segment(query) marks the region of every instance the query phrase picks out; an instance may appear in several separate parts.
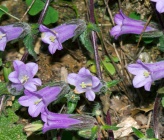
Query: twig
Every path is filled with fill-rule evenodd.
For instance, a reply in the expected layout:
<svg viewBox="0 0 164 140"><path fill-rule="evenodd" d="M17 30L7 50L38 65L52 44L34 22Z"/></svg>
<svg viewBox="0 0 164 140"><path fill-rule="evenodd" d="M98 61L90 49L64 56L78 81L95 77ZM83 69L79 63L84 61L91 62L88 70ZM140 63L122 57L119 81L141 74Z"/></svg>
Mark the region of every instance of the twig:
<svg viewBox="0 0 164 140"><path fill-rule="evenodd" d="M137 48L138 48L143 35L143 33L146 29L148 25L149 24L152 17L152 15L150 15L145 25L139 38L139 40L137 44Z"/></svg>
<svg viewBox="0 0 164 140"><path fill-rule="evenodd" d="M26 16L26 15L33 5L35 1L35 0L32 1L32 2L24 14L20 20L20 22L22 22L24 17Z"/></svg>
<svg viewBox="0 0 164 140"><path fill-rule="evenodd" d="M157 93L155 100L153 112L153 124L154 130L155 138L159 139L159 126L158 128L159 117L158 119L159 112L160 102L161 104L160 100L161 102L161 97L157 96L159 95Z"/></svg>
<svg viewBox="0 0 164 140"><path fill-rule="evenodd" d="M104 1L104 2L106 6L108 12L113 25L114 26L115 25L111 11L108 5L108 2L105 0Z"/></svg>
<svg viewBox="0 0 164 140"><path fill-rule="evenodd" d="M4 10L5 9L0 8L1 12L2 11L6 14L19 21L20 19L16 17Z"/></svg>

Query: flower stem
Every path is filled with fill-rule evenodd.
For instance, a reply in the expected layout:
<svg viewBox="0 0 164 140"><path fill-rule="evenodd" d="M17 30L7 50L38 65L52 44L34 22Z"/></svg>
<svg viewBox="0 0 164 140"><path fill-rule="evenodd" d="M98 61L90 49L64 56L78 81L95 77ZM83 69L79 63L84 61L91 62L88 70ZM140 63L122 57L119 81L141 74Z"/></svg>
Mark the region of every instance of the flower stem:
<svg viewBox="0 0 164 140"><path fill-rule="evenodd" d="M46 0L46 2L44 8L45 9L43 9L38 21L38 24L41 24L43 20L48 9L48 8L50 1L51 0Z"/></svg>
<svg viewBox="0 0 164 140"><path fill-rule="evenodd" d="M98 53L98 48L96 43L97 41L97 37L95 32L93 30L91 36L92 34L92 41L94 50L94 54L95 58L96 66L98 78L102 80L102 75L100 67L100 61ZM91 23L95 23L94 12L94 0L90 0L89 9L90 7L90 19Z"/></svg>

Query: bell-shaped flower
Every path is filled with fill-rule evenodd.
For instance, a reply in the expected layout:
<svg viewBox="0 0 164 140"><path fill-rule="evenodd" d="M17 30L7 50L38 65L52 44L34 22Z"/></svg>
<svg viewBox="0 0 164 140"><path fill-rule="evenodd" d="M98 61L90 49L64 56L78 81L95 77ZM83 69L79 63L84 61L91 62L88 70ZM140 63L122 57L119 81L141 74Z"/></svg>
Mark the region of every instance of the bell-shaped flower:
<svg viewBox="0 0 164 140"><path fill-rule="evenodd" d="M69 74L67 78L69 84L74 85L75 87L75 93L79 94L85 92L86 98L90 101L94 101L95 97L95 93L93 92L99 92L102 87L102 83L100 81L97 77L92 75L89 70L83 67L79 70L78 74L74 73Z"/></svg>
<svg viewBox="0 0 164 140"><path fill-rule="evenodd" d="M75 24L63 24L59 26L58 26L55 28L50 29L42 25L40 25L39 30L42 32L41 39L44 43L49 44L48 48L50 53L53 54L57 51L55 50L59 50L63 49L62 44L62 43L71 38L75 35L74 33L77 27L77 25Z"/></svg>
<svg viewBox="0 0 164 140"><path fill-rule="evenodd" d="M155 2L156 2L156 9L159 13L163 13L164 11L164 1L162 0L149 0Z"/></svg>
<svg viewBox="0 0 164 140"><path fill-rule="evenodd" d="M25 64L21 61L17 60L16 59L13 63L13 64L15 71L11 72L8 77L10 81L16 85L16 89L18 86L20 90L22 88L19 86L23 86L26 89L30 91L35 91L37 90L36 85L40 86L41 84L41 80L38 78L33 78L36 74L38 70L38 66L37 64L32 62Z"/></svg>
<svg viewBox="0 0 164 140"><path fill-rule="evenodd" d="M18 27L13 24L12 25L2 26L0 26L0 51L4 51L7 43L9 41L17 39L22 33L24 29L22 27Z"/></svg>
<svg viewBox="0 0 164 140"><path fill-rule="evenodd" d="M141 60L137 60L137 63L135 64L129 64L127 67L128 71L132 74L136 76L134 77L133 82L133 86L136 88L140 88L140 87L144 86L145 90L150 91L151 84L156 80L158 80L164 77L164 61L162 61L154 63L143 63Z"/></svg>
<svg viewBox="0 0 164 140"><path fill-rule="evenodd" d="M61 89L62 88L58 86L54 87L48 87L48 86L38 91L34 92L33 92L26 90L24 91L25 95L26 96L21 96L18 101L22 106L29 107L28 109L28 113L33 117L37 117L44 109L44 107L47 107L51 102L56 100L57 99L59 94L60 94Z"/></svg>
<svg viewBox="0 0 164 140"><path fill-rule="evenodd" d="M114 18L114 20L116 24L117 25L113 27L110 31L111 36L112 36L116 39L120 36L124 34L141 34L143 30L146 23L147 22L144 22L140 20L135 20L128 17L120 10L120 13L115 15ZM145 31L143 32L155 31L156 29L150 26L147 26Z"/></svg>
<svg viewBox="0 0 164 140"><path fill-rule="evenodd" d="M42 127L43 133L44 133L49 130L58 129L76 130L87 129L91 128L97 123L95 119L93 117L85 115L66 114L60 114L51 112L46 109L45 110L45 111L41 113L41 117L44 122L45 122L43 128Z"/></svg>

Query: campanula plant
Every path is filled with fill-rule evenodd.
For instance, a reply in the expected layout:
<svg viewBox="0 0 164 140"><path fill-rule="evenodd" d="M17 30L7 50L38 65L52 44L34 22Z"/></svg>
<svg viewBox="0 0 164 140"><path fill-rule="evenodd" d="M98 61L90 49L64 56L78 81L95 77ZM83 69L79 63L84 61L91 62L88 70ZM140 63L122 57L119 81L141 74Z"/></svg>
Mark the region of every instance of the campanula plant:
<svg viewBox="0 0 164 140"><path fill-rule="evenodd" d="M139 88L143 86L144 86L145 90L150 91L151 85L154 81L164 78L164 61L162 61L154 63L143 63L140 59L139 61L138 59L136 64L129 64L127 67L128 71L132 74L136 76L134 77L133 81L133 85L135 88Z"/></svg>
<svg viewBox="0 0 164 140"><path fill-rule="evenodd" d="M75 88L74 92L78 94L84 93L85 91L86 98L90 101L94 101L95 97L95 92L99 92L102 87L102 83L100 81L97 77L92 75L89 70L84 67L79 70L78 74L74 73L69 74L67 78L69 84L70 84L75 86Z"/></svg>
<svg viewBox="0 0 164 140"><path fill-rule="evenodd" d="M50 29L44 26L45 25L40 25L39 29L42 33L41 35L41 39L44 43L49 44L48 48L50 53L53 54L57 51L55 50L59 50L63 49L62 43L71 38L74 37L75 33L74 33L77 27L77 25L75 24L63 24L59 26L58 26L55 28Z"/></svg>
<svg viewBox="0 0 164 140"><path fill-rule="evenodd" d="M26 90L24 91L25 95L20 97L18 101L22 106L29 107L28 109L29 115L33 117L37 117L44 109L46 107L53 101L55 101L58 97L59 93L60 95L61 87L58 86L54 87L50 87L48 86L38 91L34 92Z"/></svg>
<svg viewBox="0 0 164 140"><path fill-rule="evenodd" d="M24 87L26 89L30 91L35 91L37 90L36 85L40 86L42 83L40 79L38 78L34 78L34 77L36 74L38 70L38 64L32 62L25 64L21 61L17 60L16 59L13 63L14 69L16 71L11 72L8 77L10 81L14 84L16 84L12 86L16 86L20 89Z"/></svg>
<svg viewBox="0 0 164 140"><path fill-rule="evenodd" d="M0 26L0 51L4 51L7 43L8 42L12 40L18 39L17 38L23 33L24 29L21 27L17 27L16 25L12 24L13 25Z"/></svg>
<svg viewBox="0 0 164 140"><path fill-rule="evenodd" d="M77 130L86 129L92 128L96 123L96 121L93 117L85 115L71 114L64 114L54 113L47 110L49 109L45 108L45 112L44 110L41 114L42 121L44 122L44 125L42 129L43 133L44 133L49 130L58 129Z"/></svg>
<svg viewBox="0 0 164 140"><path fill-rule="evenodd" d="M124 34L141 34L143 30L146 23L147 22L144 22L140 20L135 20L128 17L120 10L119 14L117 14L114 16L114 20L116 24L117 25L113 27L110 31L111 36L112 36L116 39L120 36ZM153 31L158 30L150 26L147 26L145 32Z"/></svg>

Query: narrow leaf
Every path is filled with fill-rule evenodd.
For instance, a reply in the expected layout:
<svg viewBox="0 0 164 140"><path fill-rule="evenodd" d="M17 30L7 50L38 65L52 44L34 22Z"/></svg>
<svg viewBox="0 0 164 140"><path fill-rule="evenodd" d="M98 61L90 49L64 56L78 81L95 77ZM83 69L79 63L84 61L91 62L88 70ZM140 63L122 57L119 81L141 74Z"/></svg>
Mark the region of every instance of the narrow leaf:
<svg viewBox="0 0 164 140"><path fill-rule="evenodd" d="M144 138L145 137L143 133L137 129L133 127L132 128L132 129L135 134L138 138Z"/></svg>

